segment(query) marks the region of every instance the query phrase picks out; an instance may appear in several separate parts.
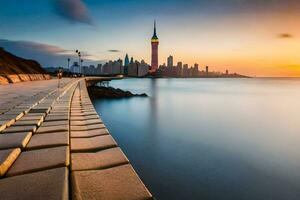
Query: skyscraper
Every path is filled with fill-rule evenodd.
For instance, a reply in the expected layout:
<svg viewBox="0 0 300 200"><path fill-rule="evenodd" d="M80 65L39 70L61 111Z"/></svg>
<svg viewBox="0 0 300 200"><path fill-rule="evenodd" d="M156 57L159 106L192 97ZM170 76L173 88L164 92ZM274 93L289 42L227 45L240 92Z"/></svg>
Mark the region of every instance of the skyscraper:
<svg viewBox="0 0 300 200"><path fill-rule="evenodd" d="M156 32L156 21L154 21L154 31L153 36L151 40L152 49L152 53L151 68L150 72L153 73L155 73L157 71L158 67L158 48L159 42Z"/></svg>
<svg viewBox="0 0 300 200"><path fill-rule="evenodd" d="M167 59L167 66L169 67L173 67L173 56L170 55Z"/></svg>
<svg viewBox="0 0 300 200"><path fill-rule="evenodd" d="M127 53L125 57L124 68L124 74L127 75L128 75L128 67L130 62L129 59L128 55Z"/></svg>
<svg viewBox="0 0 300 200"><path fill-rule="evenodd" d="M126 54L125 59L125 61L124 66L128 66L129 64L129 59L128 54Z"/></svg>

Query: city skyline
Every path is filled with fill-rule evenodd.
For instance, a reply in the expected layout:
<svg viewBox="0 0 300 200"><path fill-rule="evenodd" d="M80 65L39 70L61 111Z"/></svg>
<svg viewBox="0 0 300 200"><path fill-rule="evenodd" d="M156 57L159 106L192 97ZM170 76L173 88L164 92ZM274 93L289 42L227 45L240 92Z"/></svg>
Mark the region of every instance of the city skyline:
<svg viewBox="0 0 300 200"><path fill-rule="evenodd" d="M190 66L197 62L201 66L210 66L219 71L229 70L242 74L253 76L300 76L300 60L298 54L300 47L300 41L298 37L300 33L297 23L300 5L299 1L294 0L284 1L272 0L267 2L256 0L252 1L246 0L241 1L233 0L211 2L207 0L197 1L168 0L158 4L156 0L149 2L125 1L93 1L89 0L83 1L78 0L72 1L77 6L71 7L80 12L62 11L62 7L68 0L43 1L31 0L24 2L13 0L7 2L0 9L0 23L2 27L0 38L0 46L20 56L36 59L46 67L57 65L66 65L66 57L75 56L73 50L80 48L83 52L83 58L98 62L118 59L128 53L138 60L144 59L147 63L151 63L151 47L148 41L152 37L153 20L157 18L160 38L159 56L160 66L170 54L179 59L173 62L183 60Z"/></svg>

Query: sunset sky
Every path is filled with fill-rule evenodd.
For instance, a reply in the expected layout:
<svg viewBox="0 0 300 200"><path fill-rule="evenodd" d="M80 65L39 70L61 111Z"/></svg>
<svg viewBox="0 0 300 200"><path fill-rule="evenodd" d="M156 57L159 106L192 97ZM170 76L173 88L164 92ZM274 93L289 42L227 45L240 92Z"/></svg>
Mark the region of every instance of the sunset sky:
<svg viewBox="0 0 300 200"><path fill-rule="evenodd" d="M160 41L159 52L159 63L164 64L168 55L174 55L175 62L181 61L190 65L196 62L203 68L206 64L214 71L228 71L253 76L300 76L300 0L294 0L157 0L70 0L0 0L0 46L20 56L36 59L45 67L60 65L66 66L66 58L71 57L75 49L79 49L84 52L86 59L101 62L111 59L124 58L126 53L138 60L143 59L150 64L150 41L153 31L153 20L157 19L157 30Z"/></svg>

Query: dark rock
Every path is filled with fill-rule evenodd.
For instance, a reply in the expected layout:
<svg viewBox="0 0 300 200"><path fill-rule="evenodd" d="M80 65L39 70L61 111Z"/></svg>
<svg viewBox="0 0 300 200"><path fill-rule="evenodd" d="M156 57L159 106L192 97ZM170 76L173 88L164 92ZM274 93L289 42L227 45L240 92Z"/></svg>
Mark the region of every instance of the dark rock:
<svg viewBox="0 0 300 200"><path fill-rule="evenodd" d="M107 87L91 86L88 88L89 93L92 98L121 98L138 97L147 97L149 96L145 93L139 94L134 94L129 91L125 91L118 88Z"/></svg>

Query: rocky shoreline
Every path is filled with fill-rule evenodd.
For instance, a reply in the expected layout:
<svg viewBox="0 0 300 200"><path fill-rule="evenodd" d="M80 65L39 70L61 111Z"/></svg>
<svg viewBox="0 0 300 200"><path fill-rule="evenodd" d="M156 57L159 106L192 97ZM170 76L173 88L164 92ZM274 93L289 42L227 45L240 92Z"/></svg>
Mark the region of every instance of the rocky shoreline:
<svg viewBox="0 0 300 200"><path fill-rule="evenodd" d="M118 88L117 89L112 87L93 86L90 86L89 88L88 86L88 91L91 98L113 98L111 99L122 98L139 97L148 97L148 95L144 93L140 94L134 94L129 91L125 91Z"/></svg>

